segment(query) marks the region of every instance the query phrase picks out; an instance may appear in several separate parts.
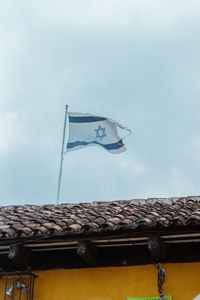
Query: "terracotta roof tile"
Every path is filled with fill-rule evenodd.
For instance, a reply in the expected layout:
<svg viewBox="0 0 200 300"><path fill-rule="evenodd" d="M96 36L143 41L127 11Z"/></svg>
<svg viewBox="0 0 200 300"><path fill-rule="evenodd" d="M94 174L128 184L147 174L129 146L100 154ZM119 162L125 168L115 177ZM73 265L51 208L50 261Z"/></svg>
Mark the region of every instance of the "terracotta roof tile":
<svg viewBox="0 0 200 300"><path fill-rule="evenodd" d="M124 200L108 202L100 202L73 204L69 204L36 206L32 205L18 206L10 206L0 207L0 238L10 238L40 236L51 236L70 233L75 234L86 234L94 232L112 232L127 229L136 230L156 228L163 229L171 227L175 227L195 226L200 225L200 196L194 196L190 197L186 197L162 199L140 199Z"/></svg>

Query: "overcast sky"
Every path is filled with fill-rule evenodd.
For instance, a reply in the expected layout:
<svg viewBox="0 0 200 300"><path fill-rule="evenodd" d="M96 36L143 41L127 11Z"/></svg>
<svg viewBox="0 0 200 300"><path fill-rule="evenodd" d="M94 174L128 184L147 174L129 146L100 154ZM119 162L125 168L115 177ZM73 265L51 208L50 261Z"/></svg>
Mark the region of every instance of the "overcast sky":
<svg viewBox="0 0 200 300"><path fill-rule="evenodd" d="M64 161L61 195L61 202L84 202L153 197L164 197L200 194L200 12L200 0L189 0L73 0L38 0L30 1L0 0L0 204L43 204L56 202L57 187L65 104L69 104L69 110L73 112L90 113L112 118L131 128L134 133L124 140L127 151L117 155L110 154L100 147L93 147L68 153Z"/></svg>

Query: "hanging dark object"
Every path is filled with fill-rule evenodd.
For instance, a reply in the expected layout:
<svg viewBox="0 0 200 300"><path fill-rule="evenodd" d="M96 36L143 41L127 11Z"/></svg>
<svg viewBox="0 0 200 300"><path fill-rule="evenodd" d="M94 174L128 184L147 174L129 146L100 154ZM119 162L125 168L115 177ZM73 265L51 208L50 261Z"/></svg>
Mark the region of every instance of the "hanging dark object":
<svg viewBox="0 0 200 300"><path fill-rule="evenodd" d="M163 284L165 281L165 272L164 268L161 267L160 263L158 263L158 287L160 298L160 300L165 300L165 298L163 298Z"/></svg>

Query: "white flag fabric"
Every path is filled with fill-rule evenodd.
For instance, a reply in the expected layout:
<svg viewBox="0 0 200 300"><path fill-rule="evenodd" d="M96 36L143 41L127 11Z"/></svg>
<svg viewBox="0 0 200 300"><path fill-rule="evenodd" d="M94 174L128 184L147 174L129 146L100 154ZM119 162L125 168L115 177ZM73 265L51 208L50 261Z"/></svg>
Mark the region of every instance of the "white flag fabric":
<svg viewBox="0 0 200 300"><path fill-rule="evenodd" d="M69 134L66 152L76 150L90 146L101 146L109 152L115 154L120 153L126 150L122 141L122 138L120 138L117 131L117 127L127 130L130 135L131 130L125 127L119 123L113 120L107 118L96 116L89 114L85 114L68 112L69 122Z"/></svg>

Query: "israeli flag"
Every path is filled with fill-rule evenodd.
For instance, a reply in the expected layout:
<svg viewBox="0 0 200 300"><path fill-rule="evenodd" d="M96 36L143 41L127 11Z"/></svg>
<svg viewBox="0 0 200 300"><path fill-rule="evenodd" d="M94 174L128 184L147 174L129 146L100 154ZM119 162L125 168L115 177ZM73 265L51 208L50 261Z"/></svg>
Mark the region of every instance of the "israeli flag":
<svg viewBox="0 0 200 300"><path fill-rule="evenodd" d="M120 138L117 131L117 126L128 131L128 136L131 132L131 130L125 127L119 123L113 120L107 118L96 116L90 114L72 113L68 113L69 123L69 134L66 152L76 150L90 146L101 146L109 152L115 154L120 153L126 150L122 141L122 138Z"/></svg>

